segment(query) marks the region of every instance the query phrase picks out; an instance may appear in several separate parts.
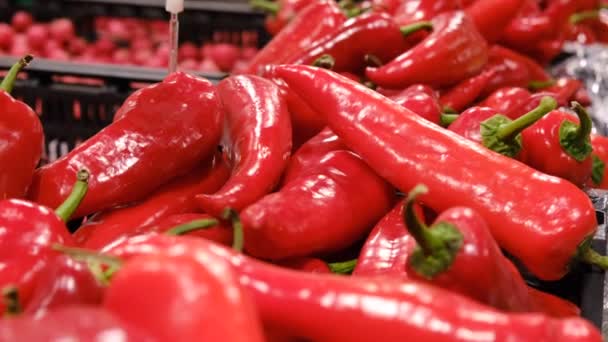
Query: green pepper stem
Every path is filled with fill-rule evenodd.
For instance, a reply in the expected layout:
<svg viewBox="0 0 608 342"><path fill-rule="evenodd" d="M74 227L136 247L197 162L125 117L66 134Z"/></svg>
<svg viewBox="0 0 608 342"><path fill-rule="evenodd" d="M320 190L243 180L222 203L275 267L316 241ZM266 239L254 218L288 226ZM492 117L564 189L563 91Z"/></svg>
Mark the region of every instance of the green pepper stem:
<svg viewBox="0 0 608 342"><path fill-rule="evenodd" d="M227 220L231 220L232 225L233 229L233 241L232 248L238 252L243 252L244 242L243 226L238 214L236 211L230 208L226 208L223 213L222 218Z"/></svg>
<svg viewBox="0 0 608 342"><path fill-rule="evenodd" d="M219 222L215 219L197 219L174 227L165 232L166 235L175 236L184 235L191 232L199 230L207 229L217 225Z"/></svg>
<svg viewBox="0 0 608 342"><path fill-rule="evenodd" d="M312 66L321 68L331 70L334 68L335 64L335 60L332 56L328 54L324 54L315 60L312 64Z"/></svg>
<svg viewBox="0 0 608 342"><path fill-rule="evenodd" d="M440 117L440 122L443 127L446 127L453 123L459 116L458 114L454 114L442 113Z"/></svg>
<svg viewBox="0 0 608 342"><path fill-rule="evenodd" d="M6 76L0 84L0 88L8 93L11 93L14 87L14 84L20 71L26 67L33 59L33 55L26 55L11 67Z"/></svg>
<svg viewBox="0 0 608 342"><path fill-rule="evenodd" d="M350 260L342 262L328 263L328 266L332 272L332 273L339 274L348 274L352 273L352 272L356 266L357 262L357 259L352 259L354 260Z"/></svg>
<svg viewBox="0 0 608 342"><path fill-rule="evenodd" d="M443 242L432 234L431 234L428 226L420 220L415 211L415 200L420 195L428 193L428 189L425 185L419 184L412 189L408 195L405 203L404 216L406 227L422 250L424 255L427 256L432 255L437 250L443 248Z"/></svg>
<svg viewBox="0 0 608 342"><path fill-rule="evenodd" d="M113 256L101 254L96 252L92 250L74 247L69 247L59 244L55 244L52 246L53 250L60 252L69 256L74 259L82 261L89 262L100 263L108 266L112 268L118 269L122 267L123 261L119 258Z"/></svg>
<svg viewBox="0 0 608 342"><path fill-rule="evenodd" d="M585 20L592 19L598 19L600 14L600 10L591 10L587 11L584 11L572 14L569 19L570 23L575 24L577 24Z"/></svg>
<svg viewBox="0 0 608 342"><path fill-rule="evenodd" d="M550 87L556 84L556 82L553 78L548 80L540 81L536 80L528 82L528 89L536 91L542 89Z"/></svg>
<svg viewBox="0 0 608 342"><path fill-rule="evenodd" d="M3 300L6 308L4 315L4 317L7 317L19 315L23 310L20 301L18 287L10 285L3 288L2 291Z"/></svg>
<svg viewBox="0 0 608 342"><path fill-rule="evenodd" d="M279 4L276 3L272 1L266 0L250 0L249 5L254 8L262 10L271 14L276 15L280 9Z"/></svg>
<svg viewBox="0 0 608 342"><path fill-rule="evenodd" d="M575 135L572 140L574 145L581 145L585 144L588 140L592 131L592 120L590 116L583 106L579 103L574 100L571 104L571 109L575 112L579 119L579 124Z"/></svg>
<svg viewBox="0 0 608 342"><path fill-rule="evenodd" d="M412 34L421 30L425 30L432 31L433 29L433 24L429 21L420 21L422 22L418 22L405 26L401 27L400 30L403 36L406 37Z"/></svg>
<svg viewBox="0 0 608 342"><path fill-rule="evenodd" d="M76 210L84 198L88 190L88 186L89 174L85 169L78 171L77 176L77 180L73 188L71 193L67 199L54 211L64 222L67 222Z"/></svg>
<svg viewBox="0 0 608 342"><path fill-rule="evenodd" d="M549 96L544 96L541 100L539 105L534 109L528 113L507 124L500 127L497 131L496 137L500 140L509 140L513 139L526 128L534 124L545 115L557 107L557 103L555 99Z"/></svg>
<svg viewBox="0 0 608 342"><path fill-rule="evenodd" d="M579 249L578 258L581 261L586 263L597 267L604 270L608 270L608 256L604 256L595 251L591 246L591 241L589 240L581 245Z"/></svg>

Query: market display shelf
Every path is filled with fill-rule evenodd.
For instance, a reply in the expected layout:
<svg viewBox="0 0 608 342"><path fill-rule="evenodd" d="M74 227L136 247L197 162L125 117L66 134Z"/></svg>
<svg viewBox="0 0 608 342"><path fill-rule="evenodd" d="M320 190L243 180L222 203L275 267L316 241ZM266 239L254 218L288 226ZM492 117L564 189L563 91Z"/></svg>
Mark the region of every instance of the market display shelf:
<svg viewBox="0 0 608 342"><path fill-rule="evenodd" d="M248 14L261 13L251 8L248 1L238 0L185 0L184 5L186 10L191 10L212 11L230 13L239 13ZM134 6L155 7L164 7L165 3L165 0L63 0L67 3L78 3L89 4L93 3L100 4L108 4Z"/></svg>

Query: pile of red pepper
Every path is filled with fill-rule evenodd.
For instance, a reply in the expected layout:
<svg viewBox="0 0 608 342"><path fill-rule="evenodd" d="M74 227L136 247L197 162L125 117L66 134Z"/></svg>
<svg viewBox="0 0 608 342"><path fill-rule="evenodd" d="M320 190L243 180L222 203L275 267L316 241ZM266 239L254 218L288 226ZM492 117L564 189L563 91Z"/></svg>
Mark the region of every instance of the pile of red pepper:
<svg viewBox="0 0 608 342"><path fill-rule="evenodd" d="M140 341L602 341L601 332L579 316L577 305L527 286L512 258L541 280L561 280L579 261L608 269L608 260L589 246L597 227L595 211L583 188L607 186L604 170L608 155L608 138L594 135L581 82L573 79L553 80L532 55L506 47L505 32L519 32L518 20L528 23L525 1L432 1L374 1L358 6L323 0L292 8L284 27L253 61L249 74L233 75L217 84L180 72L132 94L115 114L114 122L57 161L38 167L44 139L42 125L32 109L9 95L16 75L32 58L28 56L16 64L0 86L0 267L1 304L0 341L111 340ZM571 2L560 0L537 5L545 18L571 17L552 8ZM78 229L70 233L65 223L78 222Z"/></svg>

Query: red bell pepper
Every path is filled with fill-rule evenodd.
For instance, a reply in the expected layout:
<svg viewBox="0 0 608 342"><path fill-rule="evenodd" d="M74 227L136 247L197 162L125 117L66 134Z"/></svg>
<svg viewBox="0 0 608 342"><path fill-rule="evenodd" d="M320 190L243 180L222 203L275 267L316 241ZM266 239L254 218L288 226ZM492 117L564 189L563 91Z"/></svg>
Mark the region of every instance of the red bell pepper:
<svg viewBox="0 0 608 342"><path fill-rule="evenodd" d="M542 172L565 179L580 187L592 176L592 147L590 141L592 122L590 116L580 104L573 102L572 109L576 112L578 119L567 113L557 110L550 113L522 133L522 143L526 152L524 162Z"/></svg>
<svg viewBox="0 0 608 342"><path fill-rule="evenodd" d="M278 2L267 0L250 0L250 5L254 8L262 10L270 14L266 21L266 27L268 32L272 35L276 35L301 11L312 2L308 0L282 0Z"/></svg>
<svg viewBox="0 0 608 342"><path fill-rule="evenodd" d="M278 183L289 158L292 147L292 129L286 104L277 86L270 81L256 76L241 75L228 78L218 84L218 94L222 102L226 117L224 134L222 145L232 167L232 173L228 181L215 193L197 195L196 199L200 207L207 213L219 217L227 207L239 211L258 200L272 190Z"/></svg>
<svg viewBox="0 0 608 342"><path fill-rule="evenodd" d="M488 58L487 44L470 19L461 11L439 14L432 20L433 32L425 40L381 68L366 68L366 76L377 85L391 88L404 87L416 83L422 83L434 86L447 86L455 84L478 73L486 63Z"/></svg>
<svg viewBox="0 0 608 342"><path fill-rule="evenodd" d="M495 109L488 107L473 107L459 115L453 123L449 125L449 130L454 132L468 139L476 142L491 150L509 157L519 159L523 158L522 153L522 142L521 133L527 128L534 124L547 114L556 108L557 102L551 97L546 96L542 99L538 107L526 114L514 120L512 120L501 114L497 113Z"/></svg>
<svg viewBox="0 0 608 342"><path fill-rule="evenodd" d="M490 70L483 71L479 74L463 81L451 88L441 95L439 100L443 108L448 108L458 112L462 111L469 107L482 93L483 90L487 88L489 84L495 77L495 73L494 69L488 69Z"/></svg>
<svg viewBox="0 0 608 342"><path fill-rule="evenodd" d="M38 316L50 310L55 310L65 306L80 305L97 305L101 304L105 288L102 285L94 275L86 264L75 260L65 255L61 255L49 261L48 265L42 269L37 277L35 287L28 305L24 308L24 313Z"/></svg>
<svg viewBox="0 0 608 342"><path fill-rule="evenodd" d="M499 113L506 113L509 109L519 107L530 100L531 93L526 89L519 87L504 87L495 91L479 104L481 107L490 107L494 109Z"/></svg>
<svg viewBox="0 0 608 342"><path fill-rule="evenodd" d="M197 211L198 206L195 200L195 196L202 193L211 193L217 191L229 177L229 169L218 152L215 157L202 163L185 176L178 178L162 186L142 201L128 206L115 208L93 215L81 226L76 231L73 236L78 245L88 245L94 242L87 242L94 235L116 236L125 232L153 225L168 216Z"/></svg>
<svg viewBox="0 0 608 342"><path fill-rule="evenodd" d="M418 341L468 340L470 336L489 336L496 340L537 340L598 342L602 340L599 331L588 322L580 318L554 319L538 314L505 314L448 291L416 281L401 279L350 277L321 274L311 274L283 269L243 256L235 255L232 251L201 240L194 241L186 238L155 236L147 236L133 239L113 248L109 253L124 260L140 255L167 253L175 256L188 255L208 256L211 261L213 256L220 256L231 263L239 276L240 283L252 296L259 313L265 324L279 327L295 335L315 341L399 341L407 338ZM448 329L440 329L434 322L439 322ZM327 322L332 322L331 329L327 328ZM423 314L423 321L418 317Z"/></svg>
<svg viewBox="0 0 608 342"><path fill-rule="evenodd" d="M48 206L56 206L69 191L71 176L79 169L84 167L93 175L89 182L89 194L74 215L80 217L119 205L143 199L158 187L177 176L185 174L200 162L213 154L221 135L222 112L213 86L209 81L178 72L169 76L162 82L141 90L136 102L128 101L122 106L128 108L123 118L114 122L92 137L84 142L62 158L37 170L28 195L29 199Z"/></svg>
<svg viewBox="0 0 608 342"><path fill-rule="evenodd" d="M431 122L439 124L441 115L441 110L437 93L431 88L421 84L417 84L409 87L397 94L389 97L393 101L417 114Z"/></svg>
<svg viewBox="0 0 608 342"><path fill-rule="evenodd" d="M364 236L374 224L391 206L394 192L390 186L373 172L360 158L348 151L340 150L326 153L314 167L304 170L297 176L292 173L292 177L278 192L266 196L241 212L245 238L245 250L251 255L268 259L278 259L311 255L338 251L349 246Z"/></svg>
<svg viewBox="0 0 608 342"><path fill-rule="evenodd" d="M255 74L258 72L259 68L267 64L271 64L280 63L282 60L291 55L307 48L314 42L339 28L346 21L346 17L342 12L338 5L332 0L316 1L305 8L277 35L257 53L247 68L247 72Z"/></svg>
<svg viewBox="0 0 608 342"><path fill-rule="evenodd" d="M264 341L262 329L252 302L247 293L243 293L230 264L222 258L206 253L206 255L170 256L162 254L135 258L127 262L114 276L105 296L103 306L122 320L163 341L177 340L182 341L225 341L260 342ZM158 294L151 297L149 293Z"/></svg>
<svg viewBox="0 0 608 342"><path fill-rule="evenodd" d="M54 211L44 206L22 200L14 199L0 201L0 283L2 287L9 286L16 288L23 306L30 301L37 277L57 253L51 248L54 243L69 245L75 245L65 225L87 192L87 184L88 174L85 170L77 174L77 180L70 195L61 206ZM0 302L0 312L4 312L4 303Z"/></svg>
<svg viewBox="0 0 608 342"><path fill-rule="evenodd" d="M431 191L442 193L441 197L421 198L424 204L439 212L456 205L467 206L480 213L489 224L492 232L502 248L521 260L528 269L541 279L555 280L565 275L572 260L581 250L581 257L587 261L604 264L605 258L589 259L593 252L587 242L597 228L594 208L586 194L569 182L542 174L518 162L491 152L457 135L430 124L416 115L371 90L326 70L301 65L295 66L276 66L274 73L285 81L294 92L307 99L312 107L326 115L329 126L347 146L357 153L380 175L402 191L406 192L419 182L426 184ZM552 220L546 221L546 211L552 212ZM525 236L530 243L521 244L521 236ZM518 184L517 191L513 192L513 184ZM455 169L459 170L458 175L453 174Z"/></svg>
<svg viewBox="0 0 608 342"><path fill-rule="evenodd" d="M478 30L486 40L490 43L496 42L502 35L505 29L518 14L525 0L478 0L466 8L467 15L472 19Z"/></svg>
<svg viewBox="0 0 608 342"><path fill-rule="evenodd" d="M17 62L10 70L6 77L0 84L0 106L2 113L0 121L0 200L11 198L20 198L24 197L31 182L34 171L40 160L44 143L44 137L42 125L36 113L24 103L11 97L10 93L12 89L18 73L31 61L32 57L28 55Z"/></svg>
<svg viewBox="0 0 608 342"><path fill-rule="evenodd" d="M588 187L603 189L608 189L608 177L606 177L606 164L608 161L608 138L603 136L591 134L591 142L593 150L593 154L592 156L593 160L592 171L591 179L587 183Z"/></svg>
<svg viewBox="0 0 608 342"><path fill-rule="evenodd" d="M323 55L330 55L334 60L333 71L339 71L358 72L363 71L366 66L365 55L374 55L380 62L385 63L391 60L408 49L410 45L406 37L412 33L431 28L430 22L419 22L400 28L389 14L381 13L372 13L363 14L348 20L336 31L329 33L325 37L318 40L308 48L292 55L285 59L281 60L281 64L301 64L310 65Z"/></svg>
<svg viewBox="0 0 608 342"><path fill-rule="evenodd" d="M0 341L90 341L96 337L100 339L107 335L107 339L115 338L124 341L150 341L153 337L133 328L102 308L87 306L66 306L48 313L41 317L26 315L9 319L0 320Z"/></svg>
<svg viewBox="0 0 608 342"><path fill-rule="evenodd" d="M429 20L442 13L450 11L460 10L462 7L459 0L418 0L414 1L402 1L393 14L394 18L398 25L402 26L411 24L418 21Z"/></svg>

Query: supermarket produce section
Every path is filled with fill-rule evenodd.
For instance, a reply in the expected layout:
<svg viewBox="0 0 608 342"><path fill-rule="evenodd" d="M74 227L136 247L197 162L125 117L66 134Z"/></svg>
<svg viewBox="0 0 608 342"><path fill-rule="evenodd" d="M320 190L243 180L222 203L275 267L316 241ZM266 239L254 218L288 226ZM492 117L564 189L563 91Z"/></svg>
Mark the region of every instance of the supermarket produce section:
<svg viewBox="0 0 608 342"><path fill-rule="evenodd" d="M605 99L608 94L608 3L600 0L225 0L0 0L0 311L0 341L260 341L279 342L356 341L604 341L608 339L608 227L608 115Z"/></svg>

